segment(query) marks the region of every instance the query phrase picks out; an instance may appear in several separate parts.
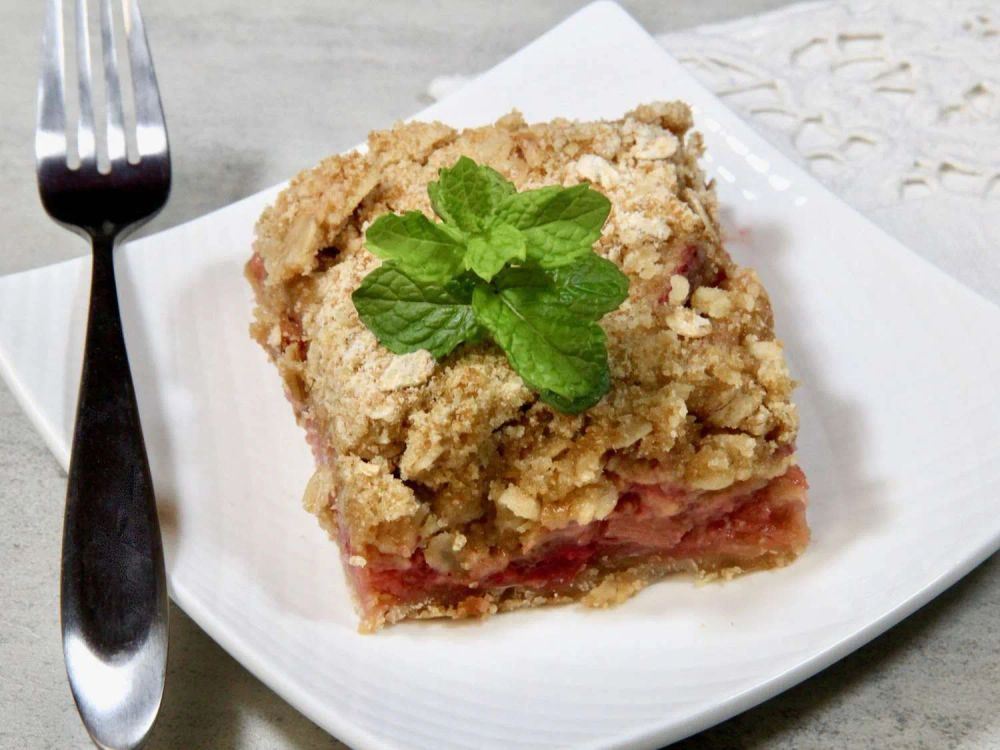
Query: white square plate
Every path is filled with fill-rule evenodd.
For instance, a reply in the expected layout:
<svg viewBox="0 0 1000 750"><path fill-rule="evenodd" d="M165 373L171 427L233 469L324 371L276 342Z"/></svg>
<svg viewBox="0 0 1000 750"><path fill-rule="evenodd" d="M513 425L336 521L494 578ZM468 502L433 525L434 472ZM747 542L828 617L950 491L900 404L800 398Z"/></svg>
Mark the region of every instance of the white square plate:
<svg viewBox="0 0 1000 750"><path fill-rule="evenodd" d="M420 115L462 126L486 123L517 106L530 119L616 117L641 102L678 97L693 104L709 148L705 169L717 178L731 250L739 261L756 266L770 291L793 371L802 382L800 458L811 480L813 544L796 565L701 589L682 579L665 581L611 612L568 607L504 615L483 623L402 625L373 636L359 636L334 545L298 505L312 461L272 367L246 333L252 298L240 272L249 252L254 221L275 189L134 244L120 254L119 274L127 337L161 509L173 597L202 627L259 677L321 726L357 748L656 747L718 722L796 683L866 642L939 593L995 550L1000 540L1000 311L902 247L828 193L752 132L657 46L628 15L611 3L590 6L463 89ZM0 370L64 466L75 398L87 291L87 262L77 260L0 279Z"/></svg>

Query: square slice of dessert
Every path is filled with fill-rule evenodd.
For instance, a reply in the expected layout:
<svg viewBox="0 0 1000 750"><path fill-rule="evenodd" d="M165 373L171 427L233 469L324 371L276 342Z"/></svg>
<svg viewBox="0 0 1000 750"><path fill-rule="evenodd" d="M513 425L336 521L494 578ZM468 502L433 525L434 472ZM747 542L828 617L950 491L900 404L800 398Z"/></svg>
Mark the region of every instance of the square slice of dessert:
<svg viewBox="0 0 1000 750"><path fill-rule="evenodd" d="M295 178L260 218L247 274L258 300L251 332L275 362L318 465L303 502L337 542L366 630L410 618L469 617L575 599L596 607L617 603L669 573L722 577L788 564L807 546L806 480L795 460L797 414L790 397L794 386L775 335L769 299L754 271L735 265L722 246L716 197L696 161L703 147L686 105L674 102L643 105L616 121L526 123L516 111L490 126L458 131L440 123L409 123L369 135L367 151L331 157ZM486 313L474 296L500 300L503 277L547 272L569 295L593 292L579 274L537 270L557 266L559 248L526 229L499 231L458 214L475 201L448 204L446 178L463 164L481 165L497 202L587 196L611 204L603 211L577 211L596 231L576 234L625 283L619 305L602 316L569 304L537 319L542 334L568 319L567 338L586 329L591 345L585 358L569 346L558 361L511 341ZM453 268L476 292L455 292L463 334L446 347L412 332L432 314L418 306L393 319L392 337L359 312L358 289L397 266L385 236L374 242L371 228L379 222L435 238L426 262L438 269L453 245L461 250ZM591 386L582 386L557 368L582 362ZM537 211L564 220L573 210L548 206ZM564 227L553 236L563 241L573 233Z"/></svg>

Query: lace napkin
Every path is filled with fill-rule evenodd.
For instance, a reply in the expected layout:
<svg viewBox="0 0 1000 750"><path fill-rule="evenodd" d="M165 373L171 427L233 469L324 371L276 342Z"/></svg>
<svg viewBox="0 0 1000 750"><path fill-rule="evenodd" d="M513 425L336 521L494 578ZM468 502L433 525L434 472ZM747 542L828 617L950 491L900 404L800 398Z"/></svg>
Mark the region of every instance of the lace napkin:
<svg viewBox="0 0 1000 750"><path fill-rule="evenodd" d="M778 148L811 171L834 192L921 255L996 302L1000 303L1000 9L994 3L966 0L849 2L807 2L758 16L656 36L663 47ZM466 76L444 76L433 81L428 92L437 99L461 85Z"/></svg>

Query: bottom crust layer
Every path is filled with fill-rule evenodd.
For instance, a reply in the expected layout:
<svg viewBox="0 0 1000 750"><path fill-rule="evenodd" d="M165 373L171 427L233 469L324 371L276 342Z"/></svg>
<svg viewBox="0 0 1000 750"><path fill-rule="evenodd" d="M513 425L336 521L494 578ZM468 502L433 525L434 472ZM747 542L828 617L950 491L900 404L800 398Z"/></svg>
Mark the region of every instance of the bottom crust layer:
<svg viewBox="0 0 1000 750"><path fill-rule="evenodd" d="M677 560L652 557L625 569L595 565L588 566L571 584L547 590L519 586L493 589L466 595L459 601L450 603L432 600L401 604L388 596L366 612L358 630L370 633L392 624L411 619L459 619L484 618L490 615L513 610L578 602L591 608L606 608L622 603L646 587L672 574L686 574L694 576L698 582L729 580L745 573L787 566L800 554L800 551L770 552L751 560L741 561Z"/></svg>

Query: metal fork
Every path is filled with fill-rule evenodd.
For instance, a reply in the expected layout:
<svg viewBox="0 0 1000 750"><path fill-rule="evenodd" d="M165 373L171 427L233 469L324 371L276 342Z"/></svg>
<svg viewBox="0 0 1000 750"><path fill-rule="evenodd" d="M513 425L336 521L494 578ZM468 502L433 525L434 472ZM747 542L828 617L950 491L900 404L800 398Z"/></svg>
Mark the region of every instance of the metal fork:
<svg viewBox="0 0 1000 750"><path fill-rule="evenodd" d="M74 699L90 737L102 748L135 748L143 742L154 722L162 699L167 648L167 594L162 547L151 478L121 324L113 264L115 242L154 216L164 206L170 189L170 160L164 118L141 15L135 0L119 0L127 56L133 84L136 153L129 160L112 0L100 0L100 44L106 95L105 158L98 159L99 138L95 131L87 0L76 0L75 19L79 121L68 123L65 95L67 78L62 0L48 0L36 136L37 179L42 203L53 220L91 240L93 249L90 307L69 474L63 538L61 582L61 620L65 665ZM76 129L78 162L72 158L66 125Z"/></svg>

